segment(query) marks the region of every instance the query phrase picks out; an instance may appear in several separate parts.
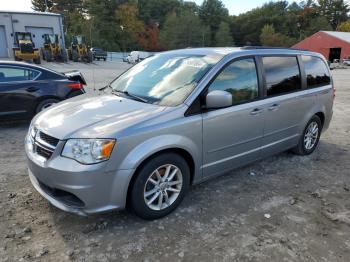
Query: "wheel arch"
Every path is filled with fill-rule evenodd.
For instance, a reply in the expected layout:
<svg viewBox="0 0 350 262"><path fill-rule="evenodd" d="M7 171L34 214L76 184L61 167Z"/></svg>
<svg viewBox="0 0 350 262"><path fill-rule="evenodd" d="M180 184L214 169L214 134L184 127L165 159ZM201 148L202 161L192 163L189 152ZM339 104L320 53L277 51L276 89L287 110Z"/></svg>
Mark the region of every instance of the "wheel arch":
<svg viewBox="0 0 350 262"><path fill-rule="evenodd" d="M322 127L324 126L325 120L325 116L324 112L321 111L314 114L320 118Z"/></svg>
<svg viewBox="0 0 350 262"><path fill-rule="evenodd" d="M46 96L42 96L37 99L33 110L34 110L34 112L35 114L37 110L39 105L41 105L39 104L45 100L51 99L55 99L59 101L61 101L63 100L59 97L52 95L44 95Z"/></svg>
<svg viewBox="0 0 350 262"><path fill-rule="evenodd" d="M156 157L162 154L167 153L174 153L184 158L184 159L188 165L190 170L190 185L192 185L194 180L195 175L195 171L196 165L193 157L189 151L183 148L177 147L168 147L170 148L165 148L153 153L149 155L140 162L133 173L128 185L126 195L126 207L128 207L130 203L130 196L133 184L139 171L147 162Z"/></svg>

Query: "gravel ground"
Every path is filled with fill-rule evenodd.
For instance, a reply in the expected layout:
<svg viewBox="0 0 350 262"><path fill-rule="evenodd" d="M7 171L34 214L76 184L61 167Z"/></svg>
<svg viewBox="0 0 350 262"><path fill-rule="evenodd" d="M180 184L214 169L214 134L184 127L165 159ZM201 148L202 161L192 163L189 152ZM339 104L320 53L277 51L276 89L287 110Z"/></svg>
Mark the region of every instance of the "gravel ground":
<svg viewBox="0 0 350 262"><path fill-rule="evenodd" d="M349 261L350 253L350 105L350 69L333 70L337 94L333 118L330 129L322 135L319 147L312 155L304 157L296 156L288 152L272 157L237 170L232 173L193 187L179 208L166 218L155 221L144 221L124 211L86 217L81 217L63 212L52 206L36 192L31 185L27 175L23 141L28 127L28 122L2 124L0 128L0 244L0 261L122 261L307 261ZM83 65L75 64L64 67L64 71L70 67L79 67L86 77L91 87L92 75L88 72L94 72L96 86L105 84L110 79L127 68L126 64L101 62L94 65ZM51 64L50 68L61 69L61 65Z"/></svg>

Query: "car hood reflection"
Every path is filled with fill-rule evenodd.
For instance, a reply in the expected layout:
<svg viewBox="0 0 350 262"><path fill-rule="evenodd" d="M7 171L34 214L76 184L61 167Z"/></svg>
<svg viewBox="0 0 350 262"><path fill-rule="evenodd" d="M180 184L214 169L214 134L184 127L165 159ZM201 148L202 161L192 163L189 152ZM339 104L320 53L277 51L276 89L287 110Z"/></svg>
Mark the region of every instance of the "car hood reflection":
<svg viewBox="0 0 350 262"><path fill-rule="evenodd" d="M86 94L62 102L44 111L38 115L34 121L36 126L42 131L59 139L74 138L105 138L103 137L113 138L116 133L128 127L144 121L160 113L167 108L150 104L140 102L112 95L94 95Z"/></svg>

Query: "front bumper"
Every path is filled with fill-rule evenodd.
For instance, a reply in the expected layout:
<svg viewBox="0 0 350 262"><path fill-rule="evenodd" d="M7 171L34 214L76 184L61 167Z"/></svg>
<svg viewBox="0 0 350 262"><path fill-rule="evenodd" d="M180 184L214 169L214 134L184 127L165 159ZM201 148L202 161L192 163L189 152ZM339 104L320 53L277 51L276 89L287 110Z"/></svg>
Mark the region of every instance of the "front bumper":
<svg viewBox="0 0 350 262"><path fill-rule="evenodd" d="M56 152L49 159L45 161L38 157L26 147L29 177L36 190L53 205L62 210L80 215L86 215L124 208L126 203L127 191L130 180L134 170L128 170L106 171L106 164L102 163L94 165L83 165L73 160L62 157ZM60 145L56 151L60 151Z"/></svg>

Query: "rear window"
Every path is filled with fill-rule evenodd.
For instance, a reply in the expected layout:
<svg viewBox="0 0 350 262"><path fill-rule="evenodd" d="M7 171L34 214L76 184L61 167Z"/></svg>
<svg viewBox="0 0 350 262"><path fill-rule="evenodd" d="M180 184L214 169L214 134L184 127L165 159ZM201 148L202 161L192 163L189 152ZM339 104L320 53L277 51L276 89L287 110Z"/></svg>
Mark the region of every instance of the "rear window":
<svg viewBox="0 0 350 262"><path fill-rule="evenodd" d="M302 56L302 60L304 64L305 71L307 79L307 87L309 88L320 87L325 85L329 85L331 80L329 72L327 67L325 63L322 59L318 57L308 56Z"/></svg>
<svg viewBox="0 0 350 262"><path fill-rule="evenodd" d="M263 65L265 73L267 93L267 96L272 96L279 95L291 92L301 90L301 80L299 67L298 62L296 57L263 57Z"/></svg>
<svg viewBox="0 0 350 262"><path fill-rule="evenodd" d="M8 67L0 67L0 82L8 82L21 81L32 80L36 78L39 74L39 73L40 72L36 71L22 68Z"/></svg>

